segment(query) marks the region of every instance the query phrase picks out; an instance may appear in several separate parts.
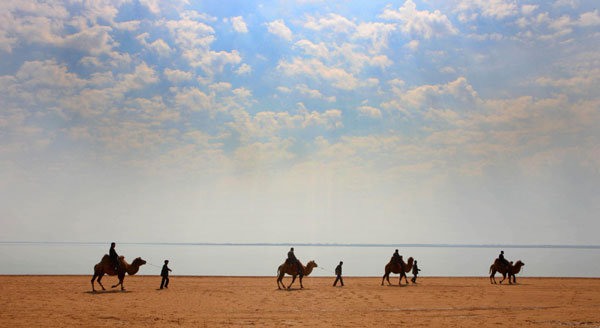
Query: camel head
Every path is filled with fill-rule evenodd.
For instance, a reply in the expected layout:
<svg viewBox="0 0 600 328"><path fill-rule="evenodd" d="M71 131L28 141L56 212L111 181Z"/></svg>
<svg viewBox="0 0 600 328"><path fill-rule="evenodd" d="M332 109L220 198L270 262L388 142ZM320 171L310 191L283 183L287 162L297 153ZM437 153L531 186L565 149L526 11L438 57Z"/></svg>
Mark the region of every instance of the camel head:
<svg viewBox="0 0 600 328"><path fill-rule="evenodd" d="M132 265L137 266L145 265L147 262L140 257L138 257L133 260Z"/></svg>
<svg viewBox="0 0 600 328"><path fill-rule="evenodd" d="M514 266L517 267L523 266L526 264L520 260L518 260L515 264Z"/></svg>
<svg viewBox="0 0 600 328"><path fill-rule="evenodd" d="M314 267L314 268L318 267L318 266L314 260L312 260L307 263L307 267Z"/></svg>
<svg viewBox="0 0 600 328"><path fill-rule="evenodd" d="M409 264L413 263L414 260L413 257L409 257L407 261L407 264Z"/></svg>

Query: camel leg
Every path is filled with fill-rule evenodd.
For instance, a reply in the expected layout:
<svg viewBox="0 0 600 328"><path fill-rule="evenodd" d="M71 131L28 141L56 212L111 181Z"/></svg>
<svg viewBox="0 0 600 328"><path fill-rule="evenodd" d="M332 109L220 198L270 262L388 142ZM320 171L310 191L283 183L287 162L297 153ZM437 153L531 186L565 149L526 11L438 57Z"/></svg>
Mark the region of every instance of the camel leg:
<svg viewBox="0 0 600 328"><path fill-rule="evenodd" d="M490 283L492 284L496 284L495 277L495 273L497 272L493 271L490 276Z"/></svg>
<svg viewBox="0 0 600 328"><path fill-rule="evenodd" d="M383 275L381 284L383 287L385 279L388 274L387 273L383 273L385 274Z"/></svg>
<svg viewBox="0 0 600 328"><path fill-rule="evenodd" d="M279 277L278 275L277 281L278 289L281 289L280 284L285 288L285 286L282 281L282 280L284 276L284 274L279 274Z"/></svg>
<svg viewBox="0 0 600 328"><path fill-rule="evenodd" d="M513 275L513 283L517 284L516 283L516 275Z"/></svg>
<svg viewBox="0 0 600 328"><path fill-rule="evenodd" d="M503 277L503 279L498 283L502 284L502 283L506 278L506 273L502 273Z"/></svg>
<svg viewBox="0 0 600 328"><path fill-rule="evenodd" d="M296 279L296 275L291 276L293 277L292 282L290 284L287 288L287 289L291 289L290 288L295 281Z"/></svg>
<svg viewBox="0 0 600 328"><path fill-rule="evenodd" d="M303 285L302 282L303 276L300 276L299 279L300 284L301 288L302 289L303 289Z"/></svg>
<svg viewBox="0 0 600 328"><path fill-rule="evenodd" d="M94 274L91 280L92 290L94 293L95 291L94 284L94 280L95 280L97 276L98 275Z"/></svg>
<svg viewBox="0 0 600 328"><path fill-rule="evenodd" d="M409 283L408 282L406 273L403 274L403 275L405 279L405 282L408 286Z"/></svg>
<svg viewBox="0 0 600 328"><path fill-rule="evenodd" d="M103 287L103 283L102 285L101 280L103 276L103 274L100 274L97 279L98 284L101 286L102 290L107 290Z"/></svg>

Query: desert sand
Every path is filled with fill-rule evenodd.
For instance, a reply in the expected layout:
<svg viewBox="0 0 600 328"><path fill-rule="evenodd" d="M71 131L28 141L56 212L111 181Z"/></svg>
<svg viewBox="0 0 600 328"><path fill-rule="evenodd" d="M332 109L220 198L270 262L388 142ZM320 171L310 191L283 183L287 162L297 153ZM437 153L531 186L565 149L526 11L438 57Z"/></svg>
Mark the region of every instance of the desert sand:
<svg viewBox="0 0 600 328"><path fill-rule="evenodd" d="M380 286L381 278L345 277L345 287L332 287L333 278L305 278L303 291L296 283L291 290L277 290L275 277L190 277L172 276L169 289L159 290L160 276L127 276L125 280L126 291L110 290L110 286L118 281L115 277L104 277L103 282L108 291L91 293L90 276L0 276L0 327L170 327L174 326L195 327L363 327L416 327L600 327L600 279L552 278L540 278L518 277L517 285L490 285L488 277L468 278L421 277L416 285L402 286ZM284 282L289 283L291 278L285 277ZM391 280L397 284L397 275Z"/></svg>

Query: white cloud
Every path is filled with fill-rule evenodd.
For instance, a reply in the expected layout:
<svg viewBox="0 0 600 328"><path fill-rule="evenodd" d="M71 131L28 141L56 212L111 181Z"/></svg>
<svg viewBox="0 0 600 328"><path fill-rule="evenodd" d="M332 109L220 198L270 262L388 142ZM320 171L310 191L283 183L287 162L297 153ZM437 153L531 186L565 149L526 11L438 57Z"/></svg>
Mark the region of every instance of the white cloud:
<svg viewBox="0 0 600 328"><path fill-rule="evenodd" d="M335 96L327 97L323 96L320 91L313 89L308 88L306 85L301 84L296 86L296 90L298 90L301 94L310 97L308 98L321 99L328 101L329 102L333 102L337 101Z"/></svg>
<svg viewBox="0 0 600 328"><path fill-rule="evenodd" d="M272 22L266 23L266 24L268 28L268 32L278 36L285 40L290 41L292 40L292 31L286 26L284 21L283 19L279 19Z"/></svg>
<svg viewBox="0 0 600 328"><path fill-rule="evenodd" d="M382 115L381 111L377 108L369 106L363 105L364 106L360 106L356 109L363 115L368 116L372 118L380 118Z"/></svg>
<svg viewBox="0 0 600 328"><path fill-rule="evenodd" d="M578 25L583 26L595 26L600 25L600 17L598 14L598 10L593 10L595 11L588 12L581 14L579 19L578 21Z"/></svg>
<svg viewBox="0 0 600 328"><path fill-rule="evenodd" d="M412 40L403 46L414 52L415 51L417 50L420 44L420 41L418 40Z"/></svg>
<svg viewBox="0 0 600 328"><path fill-rule="evenodd" d="M143 45L152 51L160 55L165 57L169 56L172 52L172 50L166 42L161 39L157 39L151 43L146 42L148 37L149 37L149 33L146 32L141 34L136 37Z"/></svg>
<svg viewBox="0 0 600 328"><path fill-rule="evenodd" d="M327 30L331 30L337 33L349 33L355 29L356 24L350 20L340 15L333 13L331 13L326 16L317 18L313 16L307 15L306 20L303 24L305 28L318 31Z"/></svg>
<svg viewBox="0 0 600 328"><path fill-rule="evenodd" d="M521 13L524 15L530 15L540 6L536 5L532 5L526 4L528 5L522 5L521 8Z"/></svg>
<svg viewBox="0 0 600 328"><path fill-rule="evenodd" d="M175 83L179 83L191 80L193 76L194 75L190 72L181 71L181 70L165 68L163 72L166 77L170 82Z"/></svg>
<svg viewBox="0 0 600 328"><path fill-rule="evenodd" d="M322 63L321 61L314 59L305 60L301 58L294 58L292 62L280 61L278 65L278 69L289 75L307 75L316 78L320 78L332 82L335 87L346 90L351 90L359 86L359 80L354 76L341 68L334 67L330 67Z"/></svg>
<svg viewBox="0 0 600 328"><path fill-rule="evenodd" d="M249 65L245 63L242 63L235 72L239 75L247 75L251 73L252 71L252 67Z"/></svg>
<svg viewBox="0 0 600 328"><path fill-rule="evenodd" d="M356 31L353 36L354 37L360 39L371 39L371 50L376 53L388 47L388 38L390 34L396 30L396 26L393 24L388 24L377 22L370 23L362 23L357 26Z"/></svg>
<svg viewBox="0 0 600 328"><path fill-rule="evenodd" d="M416 4L411 0L407 0L397 11L390 8L385 8L383 12L379 17L387 20L398 21L401 23L399 27L404 33L413 37L422 37L426 39L433 37L438 37L449 34L457 34L458 30L454 27L448 18L438 10L431 12L424 10L419 12L416 8Z"/></svg>
<svg viewBox="0 0 600 328"><path fill-rule="evenodd" d="M305 54L313 56L325 58L329 58L329 50L327 46L326 46L324 42L320 42L318 45L308 40L302 39L304 40L297 41L294 45L295 48L299 48L303 50Z"/></svg>
<svg viewBox="0 0 600 328"><path fill-rule="evenodd" d="M242 16L235 16L237 17L232 17L230 20L234 30L240 33L247 33L248 31L247 26Z"/></svg>
<svg viewBox="0 0 600 328"><path fill-rule="evenodd" d="M471 17L463 16L467 19L475 19L479 13L484 17L499 19L503 19L507 17L515 15L519 12L517 4L514 0L460 0L454 10L466 14L471 13Z"/></svg>

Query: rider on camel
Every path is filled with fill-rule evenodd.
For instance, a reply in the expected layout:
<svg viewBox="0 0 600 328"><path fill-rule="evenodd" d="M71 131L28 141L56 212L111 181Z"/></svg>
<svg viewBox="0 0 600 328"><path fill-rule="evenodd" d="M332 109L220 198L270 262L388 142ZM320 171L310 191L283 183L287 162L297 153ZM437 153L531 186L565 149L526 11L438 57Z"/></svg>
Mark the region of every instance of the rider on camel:
<svg viewBox="0 0 600 328"><path fill-rule="evenodd" d="M294 248L292 247L288 253L288 255L287 262L291 264L296 264L298 272L298 276L299 275L301 279L303 276L302 266L300 262L296 257L294 253Z"/></svg>
<svg viewBox="0 0 600 328"><path fill-rule="evenodd" d="M396 249L392 257L392 262L399 265L402 273L403 271L404 273L405 269L403 259L401 255L399 255L398 250L399 249Z"/></svg>

